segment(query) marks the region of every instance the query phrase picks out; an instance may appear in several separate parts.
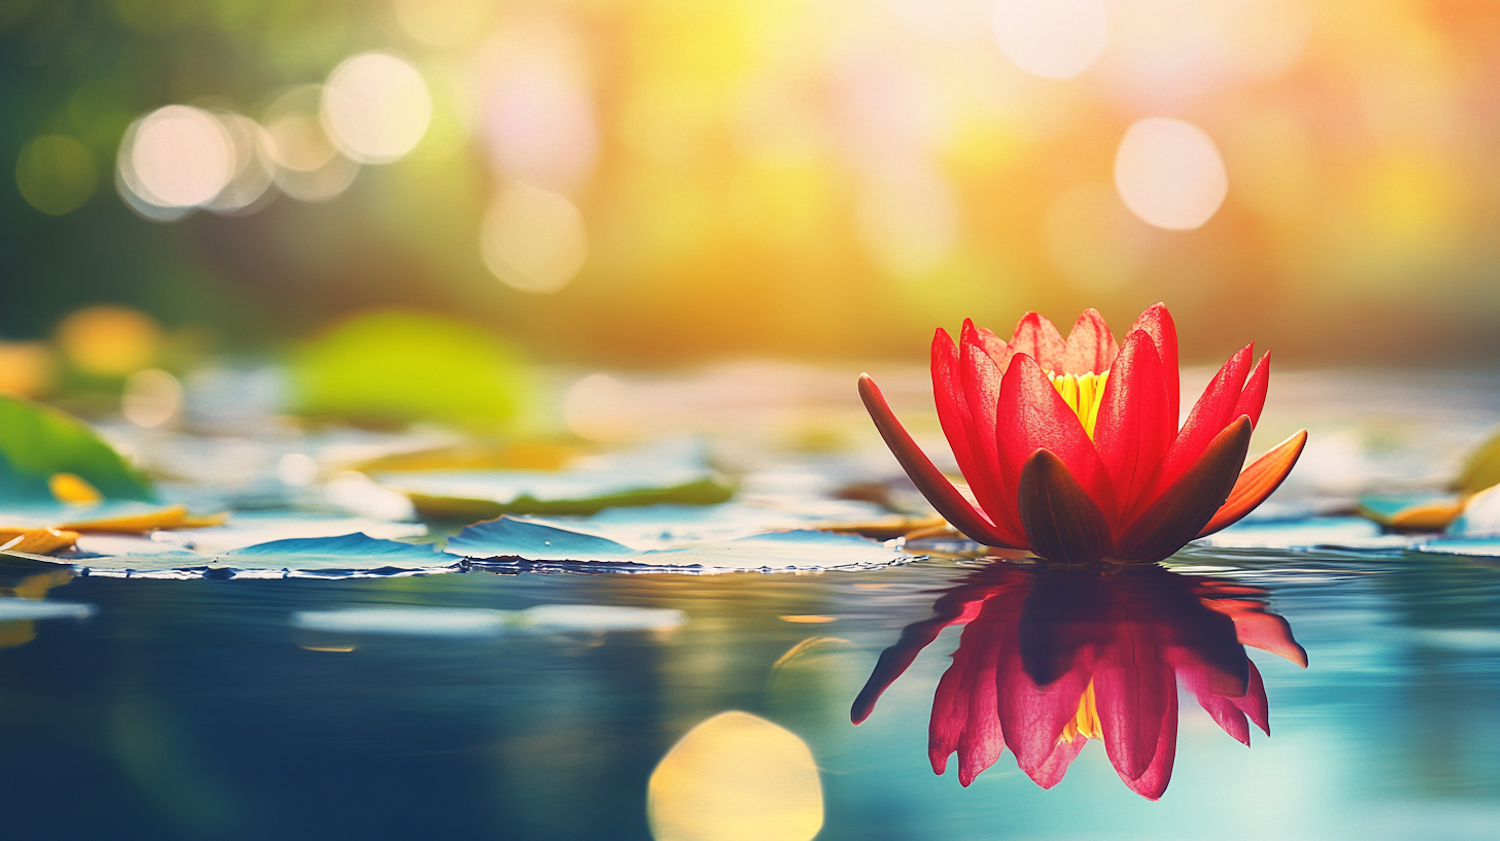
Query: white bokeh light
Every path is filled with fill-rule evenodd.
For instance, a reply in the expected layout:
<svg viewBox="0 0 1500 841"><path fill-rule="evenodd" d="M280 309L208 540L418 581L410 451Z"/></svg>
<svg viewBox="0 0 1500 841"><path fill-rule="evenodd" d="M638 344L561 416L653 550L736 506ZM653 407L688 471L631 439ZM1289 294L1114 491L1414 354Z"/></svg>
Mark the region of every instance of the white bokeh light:
<svg viewBox="0 0 1500 841"><path fill-rule="evenodd" d="M517 182L502 192L486 213L481 232L481 249L485 264L494 275L509 286L526 292L547 293L559 291L577 274L587 256L587 244L582 217L576 207L564 196Z"/></svg>
<svg viewBox="0 0 1500 841"><path fill-rule="evenodd" d="M432 99L426 82L420 72L407 61L388 53L372 52L358 55L344 61L331 74L324 89L321 105L321 117L328 134L346 156L363 163L387 163L399 159L412 150L426 133L432 118Z"/></svg>
<svg viewBox="0 0 1500 841"><path fill-rule="evenodd" d="M265 130L251 118L231 112L220 112L215 114L230 139L235 158L234 174L226 185L211 202L205 205L206 209L220 214L232 214L253 212L268 203L275 194L270 188L273 182L276 166L270 155L271 140Z"/></svg>
<svg viewBox="0 0 1500 841"><path fill-rule="evenodd" d="M1077 76L1090 67L1102 54L1108 39L1107 15L1102 0L999 0L995 7L993 25L1001 51L1021 69L1041 77L1061 79Z"/></svg>
<svg viewBox="0 0 1500 841"><path fill-rule="evenodd" d="M1227 195L1228 181L1224 162L1214 142L1199 128L1181 120L1165 118L1148 118L1136 122L1126 132L1119 145L1115 165L1115 183L1121 197L1132 212L1151 225L1165 229L1187 230L1199 228L1215 214Z"/></svg>
<svg viewBox="0 0 1500 841"><path fill-rule="evenodd" d="M120 174L127 187L143 202L165 208L192 208L211 202L235 175L235 157L232 139L214 116L200 109L181 105L172 105L158 109L140 120L127 131L119 159Z"/></svg>
<svg viewBox="0 0 1500 841"><path fill-rule="evenodd" d="M270 153L276 164L275 183L288 196L301 201L313 202L331 200L348 188L358 174L359 164L342 155L328 135L318 113L324 97L322 85L304 85L286 91L268 107L263 120L270 143Z"/></svg>

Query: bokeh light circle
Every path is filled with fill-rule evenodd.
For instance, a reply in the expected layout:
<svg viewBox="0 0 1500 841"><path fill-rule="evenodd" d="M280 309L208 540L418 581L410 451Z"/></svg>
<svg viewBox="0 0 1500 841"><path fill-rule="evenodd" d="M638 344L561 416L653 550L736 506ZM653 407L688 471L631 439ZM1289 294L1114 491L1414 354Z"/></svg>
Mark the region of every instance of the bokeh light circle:
<svg viewBox="0 0 1500 841"><path fill-rule="evenodd" d="M1215 214L1227 195L1228 179L1223 159L1212 139L1200 129L1185 121L1167 118L1148 118L1136 122L1126 132L1119 145L1115 165L1115 187L1130 210L1147 223L1164 229L1189 230L1202 226Z"/></svg>
<svg viewBox="0 0 1500 841"><path fill-rule="evenodd" d="M363 163L387 163L401 158L413 149L425 134L432 119L432 100L426 81L418 70L405 60L389 53L372 52L358 55L344 61L331 74L325 87L321 105L322 122L330 137L346 156Z"/></svg>
<svg viewBox="0 0 1500 841"><path fill-rule="evenodd" d="M994 9L993 26L1001 51L1021 69L1038 76L1061 79L1077 76L1090 67L1101 55L1108 41L1107 15L1102 0L1000 0Z"/></svg>
<svg viewBox="0 0 1500 841"><path fill-rule="evenodd" d="M587 244L582 217L576 207L564 196L517 182L499 195L486 214L481 233L481 250L485 264L496 277L513 288L533 293L549 293L559 291L577 274L587 256Z"/></svg>
<svg viewBox="0 0 1500 841"><path fill-rule="evenodd" d="M128 165L134 177L126 180L142 200L158 206L183 208L200 206L213 200L235 174L235 159L232 140L214 116L200 109L182 105L170 105L159 109L144 117L127 136L130 141L129 155L121 155L121 166Z"/></svg>

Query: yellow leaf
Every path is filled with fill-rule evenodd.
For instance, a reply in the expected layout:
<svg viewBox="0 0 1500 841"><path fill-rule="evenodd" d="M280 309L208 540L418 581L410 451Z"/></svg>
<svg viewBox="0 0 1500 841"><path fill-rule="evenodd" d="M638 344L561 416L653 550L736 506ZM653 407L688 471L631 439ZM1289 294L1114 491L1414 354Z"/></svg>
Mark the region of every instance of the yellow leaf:
<svg viewBox="0 0 1500 841"><path fill-rule="evenodd" d="M100 502L103 498L101 493L81 477L71 473L60 472L52 474L48 483L50 491L57 500L64 503L91 504Z"/></svg>

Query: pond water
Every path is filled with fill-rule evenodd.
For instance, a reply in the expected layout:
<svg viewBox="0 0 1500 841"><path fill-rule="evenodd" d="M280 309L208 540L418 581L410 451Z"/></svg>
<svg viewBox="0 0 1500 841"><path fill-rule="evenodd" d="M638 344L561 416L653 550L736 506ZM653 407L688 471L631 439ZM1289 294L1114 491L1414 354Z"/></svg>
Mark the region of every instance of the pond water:
<svg viewBox="0 0 1500 841"><path fill-rule="evenodd" d="M0 652L0 709L10 726L0 786L8 838L650 838L645 801L651 771L676 741L698 723L729 709L753 713L797 734L815 757L824 797L823 839L1063 838L1488 838L1500 811L1500 572L1468 559L1404 554L1365 559L1329 553L1235 553L1196 549L1177 559L1179 571L1258 587L1308 652L1309 668L1253 650L1269 701L1271 738L1255 732L1250 750L1229 737L1184 694L1171 783L1158 803L1131 793L1092 740L1057 787L1044 791L1019 771L1010 751L964 789L954 767L935 777L927 760L928 718L935 688L959 641L959 628L946 629L887 691L863 725L850 725L850 706L883 650L910 624L928 618L939 592L975 574L978 563L934 559L887 570L780 575L465 574L356 580L133 580L87 576L53 584L47 602L94 605L93 616L33 619L24 644ZM345 608L453 608L515 611L558 604L670 609L683 615L654 628L596 630L585 610L572 626L493 629L437 619L411 627L310 628L296 616Z"/></svg>
<svg viewBox="0 0 1500 841"><path fill-rule="evenodd" d="M1145 572L1049 572L1020 560L941 554L946 544L907 547L922 560L781 573L633 574L420 557L414 564L447 571L413 576L372 560L366 577L280 575L284 555L240 554L270 560L253 575L169 554L77 569L14 558L0 560L0 715L9 725L0 788L4 838L458 838L639 839L680 837L719 782L715 760L761 769L764 784L717 820L822 819L818 839L1185 838L1492 838L1500 821L1500 575L1500 544L1477 540L1479 555L1442 554L1343 514L1362 491L1437 486L1500 416L1494 377L1347 374L1286 376L1267 409L1265 447L1300 424L1313 428L1313 443L1293 479L1256 518ZM875 440L836 455L729 451L743 465L736 502L687 516L680 507L573 519L640 549L668 548L681 533L720 540L798 508L809 518L849 518L870 503L839 499L832 483L900 482ZM776 547L777 566L826 566L833 550L793 541ZM718 443L749 439L737 423L767 429L765 414L742 419L732 402L707 401L723 414ZM922 423L921 379L885 377L899 410ZM1076 760L1061 762L1045 722L1066 721ZM251 512L239 519L241 532L287 537ZM827 425L869 429L840 402ZM928 755L933 740L955 755L938 776ZM342 548L322 565L356 565ZM685 382L670 394L697 394L701 383ZM274 472L281 451L256 457ZM858 697L868 718L850 723ZM205 436L203 452L227 446Z"/></svg>

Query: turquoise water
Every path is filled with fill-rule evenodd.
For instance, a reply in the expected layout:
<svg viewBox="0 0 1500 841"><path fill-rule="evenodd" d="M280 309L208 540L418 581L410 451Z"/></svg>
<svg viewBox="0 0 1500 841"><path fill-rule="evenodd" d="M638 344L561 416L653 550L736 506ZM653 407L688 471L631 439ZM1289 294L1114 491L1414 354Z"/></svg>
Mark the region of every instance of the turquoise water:
<svg viewBox="0 0 1500 841"><path fill-rule="evenodd" d="M1286 618L1311 663L1307 669L1252 648L1269 699L1270 738L1255 730L1249 749L1227 736L1184 692L1171 783L1157 803L1131 793L1111 766L1102 744L1090 740L1058 786L1044 791L1021 773L1009 751L965 789L950 768L936 777L927 760L928 717L937 683L959 641L960 628L947 628L888 690L866 722L851 726L850 706L883 650L911 623L925 620L942 591L976 574L984 561L933 560L873 571L720 576L487 573L342 580L149 580L89 577L53 581L44 603L93 607L0 627L11 647L0 651L0 710L9 726L0 789L7 838L649 838L645 786L657 762L691 727L725 710L745 710L788 729L807 743L818 766L826 812L820 839L1125 838L1489 838L1500 814L1500 574L1485 560L1410 554L1241 551L1194 548L1172 562L1178 572L1258 588L1269 610ZM559 626L472 623L473 614L434 613L403 628L368 623L332 630L306 621L307 611L407 607L518 611L559 604L677 610L681 619L613 631L587 611ZM40 570L5 566L0 586L15 587Z"/></svg>

